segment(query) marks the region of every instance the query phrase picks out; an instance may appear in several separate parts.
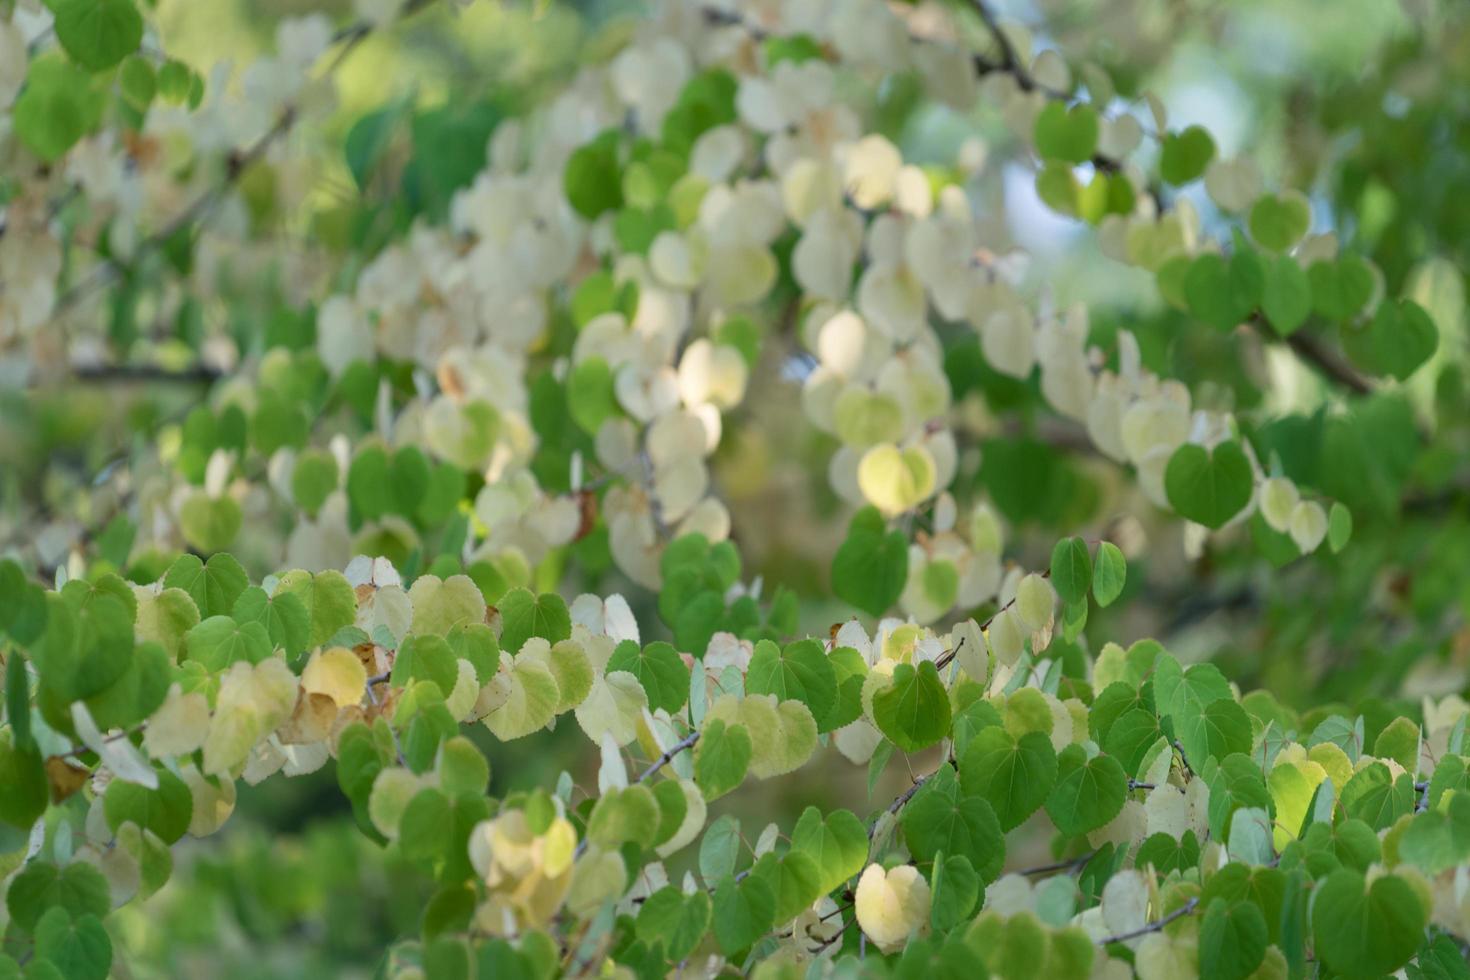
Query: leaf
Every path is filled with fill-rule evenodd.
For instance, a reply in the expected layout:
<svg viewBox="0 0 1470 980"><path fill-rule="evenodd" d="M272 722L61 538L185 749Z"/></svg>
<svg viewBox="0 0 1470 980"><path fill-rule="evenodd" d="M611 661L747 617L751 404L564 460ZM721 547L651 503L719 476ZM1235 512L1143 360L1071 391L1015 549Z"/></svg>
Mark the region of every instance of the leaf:
<svg viewBox="0 0 1470 980"><path fill-rule="evenodd" d="M662 943L665 957L672 962L679 962L687 958L703 937L712 920L712 904L706 892L699 891L686 895L673 886L667 886L651 894L638 911L635 932L639 939L651 947L657 943Z"/></svg>
<svg viewBox="0 0 1470 980"><path fill-rule="evenodd" d="M1181 445L1171 457L1165 472L1165 488L1169 502L1180 515L1212 529L1218 529L1246 507L1253 491L1253 478L1248 458L1233 440L1218 445L1211 451L1192 443Z"/></svg>
<svg viewBox="0 0 1470 980"><path fill-rule="evenodd" d="M1087 543L1076 536L1059 540L1052 551L1050 568L1052 585L1065 603L1074 604L1084 600L1092 585L1093 577L1093 566Z"/></svg>
<svg viewBox="0 0 1470 980"><path fill-rule="evenodd" d="M1311 919L1317 957L1344 977L1376 977L1392 973L1408 962L1422 941L1427 915L1414 889L1402 878L1389 874L1378 877L1367 888L1364 876L1354 870L1342 869L1332 873L1318 883L1311 904Z"/></svg>
<svg viewBox="0 0 1470 980"><path fill-rule="evenodd" d="M563 187L567 200L584 219L591 220L605 212L623 207L622 174L619 158L619 133L615 130L607 130L575 150L567 160L563 177Z"/></svg>
<svg viewBox="0 0 1470 980"><path fill-rule="evenodd" d="M1027 732L1016 738L1003 728L991 726L981 729L972 736L960 759L960 780L965 792L979 794L992 806L1002 829L1008 831L1018 827L1045 802L1055 783L1057 775L1057 758L1049 736L1039 732Z"/></svg>
<svg viewBox="0 0 1470 980"><path fill-rule="evenodd" d="M1262 313L1279 336L1288 337L1305 322L1312 309L1312 294L1308 276L1295 259L1288 256L1280 256L1265 265L1265 277L1261 298Z"/></svg>
<svg viewBox="0 0 1470 980"><path fill-rule="evenodd" d="M173 843L188 832L188 825L194 814L194 797L183 780L165 768L156 767L159 775L159 788L153 789L116 779L107 784L107 793L103 797L103 813L107 819L107 826L115 834L124 823L134 823L154 833L165 843Z"/></svg>
<svg viewBox="0 0 1470 980"><path fill-rule="evenodd" d="M1199 126L1190 126L1181 132L1165 134L1163 141L1159 167L1161 177L1167 182L1177 186L1189 183L1203 175L1206 168L1215 155L1215 144L1208 131Z"/></svg>
<svg viewBox="0 0 1470 980"><path fill-rule="evenodd" d="M731 877L722 878L715 890L713 904L714 931L719 948L729 958L755 944L775 923L777 895L764 877L751 874L738 883Z"/></svg>
<svg viewBox="0 0 1470 980"><path fill-rule="evenodd" d="M906 583L908 571L908 543L904 534L899 530L887 531L883 520L876 508L869 506L860 510L853 518L846 538L834 556L831 568L832 588L837 597L872 616L880 616L898 600Z"/></svg>
<svg viewBox="0 0 1470 980"><path fill-rule="evenodd" d="M969 860L983 881L989 882L999 877L1005 860L1005 837L1001 825L989 803L979 794L965 794L950 768L940 770L947 775L932 777L903 809L900 820L909 849L916 861L932 862L938 853L962 855Z"/></svg>
<svg viewBox="0 0 1470 980"><path fill-rule="evenodd" d="M109 973L113 955L111 941L98 915L88 913L73 918L60 908L53 908L46 913L35 927L35 953L39 962L48 963L57 971L56 975L71 980L105 980Z"/></svg>
<svg viewBox="0 0 1470 980"><path fill-rule="evenodd" d="M102 71L113 67L140 48L144 21L131 0L56 0L52 5L57 37L65 51L79 64L93 71Z"/></svg>
<svg viewBox="0 0 1470 980"><path fill-rule="evenodd" d="M1385 300L1367 325L1345 326L1342 331L1343 346L1352 361L1364 370L1377 375L1387 375L1401 381L1406 380L1435 353L1438 346L1438 331L1432 318L1417 304L1410 300L1391 301Z"/></svg>
<svg viewBox="0 0 1470 980"><path fill-rule="evenodd" d="M302 570L292 570L281 577L273 595L292 594L299 600L307 611L309 620L308 647L324 645L338 630L355 622L357 603L355 591L340 572L329 570L313 574Z"/></svg>
<svg viewBox="0 0 1470 980"><path fill-rule="evenodd" d="M31 932L48 909L57 908L72 916L90 915L105 916L111 908L111 894L107 881L96 867L83 861L77 861L62 867L48 861L37 860L29 863L10 880L6 896L6 902L12 924L25 932Z"/></svg>
<svg viewBox="0 0 1470 980"><path fill-rule="evenodd" d="M1105 608L1113 603L1121 594L1125 585L1127 571L1126 560L1118 546L1105 540L1099 546L1092 582L1093 596L1099 606Z"/></svg>
<svg viewBox="0 0 1470 980"><path fill-rule="evenodd" d="M248 577L244 569L232 555L222 553L211 556L207 563L200 560L197 556L185 554L175 561L164 575L163 589L179 588L188 594L197 608L199 619L220 615L229 615L239 597L248 586Z"/></svg>
<svg viewBox="0 0 1470 980"><path fill-rule="evenodd" d="M771 640L762 640L756 644L747 672L746 685L748 692L754 694L773 694L780 700L794 699L806 705L817 719L825 718L834 708L837 697L836 673L820 642L809 638L789 644L783 649Z"/></svg>
<svg viewBox="0 0 1470 980"><path fill-rule="evenodd" d="M25 146L44 161L56 161L98 124L105 103L87 75L59 56L37 58L30 66L24 89L12 108L12 120L15 132Z"/></svg>
<svg viewBox="0 0 1470 980"><path fill-rule="evenodd" d="M1256 200L1250 212L1248 222L1252 238L1263 248L1276 252L1286 252L1298 243L1309 231L1311 219L1310 201L1301 192L1293 190L1279 195L1265 194Z"/></svg>
<svg viewBox="0 0 1470 980"><path fill-rule="evenodd" d="M909 664L899 664L894 670L892 683L873 696L873 715L878 728L903 751L912 752L936 743L948 734L951 720L951 709L947 691L932 661L924 661L916 668Z"/></svg>
<svg viewBox="0 0 1470 980"><path fill-rule="evenodd" d="M867 833L861 821L848 810L836 810L825 816L815 807L809 806L803 812L792 832L792 847L810 856L816 862L820 875L820 892L829 892L861 872L867 860L869 847Z"/></svg>
<svg viewBox="0 0 1470 980"><path fill-rule="evenodd" d="M209 617L186 634L186 659L201 663L209 673L218 673L239 660L255 665L273 654L273 648L267 629L257 621L240 625L227 615Z"/></svg>
<svg viewBox="0 0 1470 980"><path fill-rule="evenodd" d="M1259 906L1248 901L1231 902L1217 898L1209 904L1201 921L1199 938L1201 973L1202 980L1243 980L1254 972L1264 959L1269 938L1265 918Z"/></svg>
<svg viewBox="0 0 1470 980"><path fill-rule="evenodd" d="M696 782L707 801L712 801L738 787L744 779L751 760L752 746L750 735L743 725L736 724L728 726L721 719L709 719L695 748L694 770Z"/></svg>
<svg viewBox="0 0 1470 980"><path fill-rule="evenodd" d="M732 814L724 814L709 825L702 839L698 859L699 873L708 886L724 878L734 874L742 846L739 818Z"/></svg>
<svg viewBox="0 0 1470 980"><path fill-rule="evenodd" d="M526 589L519 588L508 591L498 605L502 620L501 648L508 652L516 652L533 636L541 637L554 644L569 637L571 632L571 620L564 600L558 595L550 593L535 595Z"/></svg>
<svg viewBox="0 0 1470 980"><path fill-rule="evenodd" d="M49 788L42 757L34 744L21 747L4 738L0 738L0 785L6 788L0 795L0 822L22 831L28 831L47 809ZM12 654L12 663L19 662L20 658Z"/></svg>
<svg viewBox="0 0 1470 980"><path fill-rule="evenodd" d="M1045 804L1046 811L1059 831L1066 836L1078 836L1099 828L1113 820L1122 809L1127 794L1127 777L1118 761L1107 754L1088 760L1082 745L1071 744L1058 756L1058 779Z"/></svg>
<svg viewBox="0 0 1470 980"><path fill-rule="evenodd" d="M1184 293L1190 312L1204 322L1223 332L1230 331L1247 318L1261 300L1265 284L1265 270L1259 258L1248 249L1234 253L1228 260L1212 252L1200 255L1192 262L1184 278Z"/></svg>
<svg viewBox="0 0 1470 980"><path fill-rule="evenodd" d="M265 627L273 646L282 649L289 659L298 656L307 649L311 628L310 615L298 596L291 593L280 593L270 597L259 587L250 587L242 592L232 608L231 617L239 624L258 623Z"/></svg>
<svg viewBox="0 0 1470 980"><path fill-rule="evenodd" d="M482 593L469 576L461 574L442 579L434 575L424 575L415 580L408 593L413 609L411 632L444 635L455 627L483 623L486 615L486 604ZM570 636L569 626L559 635L546 637L551 644ZM504 649L514 652L519 650L524 641L512 645L502 643ZM510 631L509 620L502 608L507 637ZM562 612L565 616L565 604L561 603ZM530 605L536 606L534 598Z"/></svg>
<svg viewBox="0 0 1470 980"><path fill-rule="evenodd" d="M508 671L501 673L508 683L508 696L502 704L484 717L484 725L502 741L514 740L541 730L555 717L561 698L560 690L550 670L542 663L527 659L518 661Z"/></svg>
<svg viewBox="0 0 1470 980"><path fill-rule="evenodd" d="M1175 730L1188 758L1195 761L1221 757L1237 752L1243 753L1251 751L1251 721L1242 707L1232 700L1218 700L1198 712L1187 711L1175 718Z"/></svg>
<svg viewBox="0 0 1470 980"><path fill-rule="evenodd" d="M657 641L641 648L636 641L625 640L618 644L606 667L606 671L625 671L634 675L647 693L649 708L655 710L662 708L672 713L679 711L687 701L690 684L690 672L673 646L667 642Z"/></svg>
<svg viewBox="0 0 1470 980"><path fill-rule="evenodd" d="M1357 256L1343 256L1335 260L1318 260L1307 268L1314 311L1325 318L1338 322L1346 321L1358 315L1371 298L1375 289L1373 273L1365 261Z"/></svg>
<svg viewBox="0 0 1470 980"><path fill-rule="evenodd" d="M962 855L938 855L935 860L931 877L933 897L930 918L931 925L936 931L944 932L969 919L983 892L982 882L968 859Z"/></svg>
<svg viewBox="0 0 1470 980"><path fill-rule="evenodd" d="M1033 130L1033 136L1038 152L1045 158L1080 164L1090 160L1096 149L1099 132L1097 111L1089 105L1079 104L1069 107L1060 101L1049 101L1037 116Z"/></svg>

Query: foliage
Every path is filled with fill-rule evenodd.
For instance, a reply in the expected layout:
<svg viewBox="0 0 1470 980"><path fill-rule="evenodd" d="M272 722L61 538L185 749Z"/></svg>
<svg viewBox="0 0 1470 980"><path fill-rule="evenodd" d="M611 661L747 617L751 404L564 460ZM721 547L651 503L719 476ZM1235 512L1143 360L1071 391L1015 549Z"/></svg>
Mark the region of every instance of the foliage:
<svg viewBox="0 0 1470 980"><path fill-rule="evenodd" d="M104 977L142 958L176 971L193 941L183 909L232 905L246 932L284 945L301 920L366 922L368 943L340 935L312 956L374 962L381 976L1020 976L1462 976L1470 926L1470 747L1466 743L1466 574L1463 211L1411 213L1421 177L1362 143L1329 172L1337 196L1321 204L1199 124L1177 123L1105 42L1063 55L979 3L674 4L599 26L581 75L434 105L416 94L337 111L332 91L364 49L450 13L420 0L363 0L341 24L320 13L280 21L272 50L231 80L176 57L151 6L123 0L0 1L0 342L19 354L24 383L4 394L18 483L7 485L0 604L5 694L0 740L0 975ZM1040 283L988 216L989 151L1018 158L1039 202L1149 291L1141 311L1087 305L1055 268ZM321 787L356 827L313 830L302 858L249 821L196 863L180 842L219 834L256 795L290 780ZM942 153L914 152L923 106L964 138ZM1230 609L1245 591L1240 633L1201 640L1189 620ZM351 194L325 206L309 175L315 145ZM803 782L850 768L846 799L807 805ZM1432 150L1425 107L1378 126ZM1453 50L1463 11L1413 42ZM1403 245L1424 239L1436 255L1405 267ZM800 490L761 510L750 502L787 483ZM89 395L148 381L119 405ZM1162 643L1127 618L1152 607ZM513 17L577 20L558 6ZM579 742L582 762L542 752ZM1324 99L1324 130L1348 126ZM1408 62L1386 41L1384 72Z"/></svg>

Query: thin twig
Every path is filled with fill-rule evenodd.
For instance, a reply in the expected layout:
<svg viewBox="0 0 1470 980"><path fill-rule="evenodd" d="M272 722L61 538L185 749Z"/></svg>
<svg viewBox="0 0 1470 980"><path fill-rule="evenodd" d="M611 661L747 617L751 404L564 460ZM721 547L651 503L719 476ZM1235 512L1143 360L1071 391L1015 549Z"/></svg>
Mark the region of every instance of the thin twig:
<svg viewBox="0 0 1470 980"><path fill-rule="evenodd" d="M643 783L659 771L681 752L692 747L698 740L701 734L697 729L668 749L637 777L635 784Z"/></svg>
<svg viewBox="0 0 1470 980"><path fill-rule="evenodd" d="M285 106L271 127L254 142L228 154L223 180L200 195L158 231L140 241L126 264L109 257L91 268L85 277L63 293L54 305L50 318L52 323L90 294L131 271L142 258L162 248L175 236L197 223L202 225L253 164L264 157L274 143L290 131L299 115L299 106L294 101ZM374 29L368 21L358 21L339 32L332 40L343 45L327 66L323 74L330 76ZM402 19L427 7L434 0L410 0L399 13Z"/></svg>
<svg viewBox="0 0 1470 980"><path fill-rule="evenodd" d="M1160 919L1139 928L1097 940L1097 945L1105 945L1123 942L1161 930L1174 921L1194 912L1200 900L1196 897L1188 900L1184 905Z"/></svg>
<svg viewBox="0 0 1470 980"><path fill-rule="evenodd" d="M1074 858L1043 865L1020 869L1012 873L1028 877L1038 875L1043 875L1059 871L1069 871L1083 866L1097 854L1097 850L1092 850Z"/></svg>
<svg viewBox="0 0 1470 980"><path fill-rule="evenodd" d="M962 645L963 641L942 655L935 663L937 669L941 670L952 662ZM1014 596L1004 604L984 622L979 627L982 632L991 626L995 618L1015 604L1018 596ZM1049 568L1038 574L1044 579L1048 579L1052 573Z"/></svg>

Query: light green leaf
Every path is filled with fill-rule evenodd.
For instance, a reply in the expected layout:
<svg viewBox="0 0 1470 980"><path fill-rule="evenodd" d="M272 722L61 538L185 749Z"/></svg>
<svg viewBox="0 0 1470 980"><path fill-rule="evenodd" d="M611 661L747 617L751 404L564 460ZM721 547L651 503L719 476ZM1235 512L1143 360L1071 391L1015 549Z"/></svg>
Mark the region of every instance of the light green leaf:
<svg viewBox="0 0 1470 980"><path fill-rule="evenodd" d="M894 670L892 683L873 696L874 719L879 729L903 751L916 751L938 742L948 734L951 720L951 709L947 692L932 661L923 661L916 670L911 664L899 664Z"/></svg>

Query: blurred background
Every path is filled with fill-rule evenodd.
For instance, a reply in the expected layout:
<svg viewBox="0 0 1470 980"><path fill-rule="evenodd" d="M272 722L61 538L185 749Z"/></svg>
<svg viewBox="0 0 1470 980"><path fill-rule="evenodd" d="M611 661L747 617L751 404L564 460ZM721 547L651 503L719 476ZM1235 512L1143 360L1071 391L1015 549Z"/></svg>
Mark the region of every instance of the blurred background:
<svg viewBox="0 0 1470 980"><path fill-rule="evenodd" d="M1470 652L1470 420L1465 391L1465 282L1470 234L1470 4L1455 0L995 0L995 11L1032 29L1035 45L1105 65L1120 92L1115 108L1148 118L1144 89L1161 98L1173 128L1198 122L1213 132L1223 157L1251 156L1272 186L1297 186L1312 197L1315 231L1330 230L1381 268L1389 294L1408 293L1435 317L1441 351L1410 383L1353 403L1362 425L1336 427L1343 395L1251 336L1198 330L1160 300L1152 276L1103 257L1095 229L1053 213L1036 199L1030 155L990 106L958 110L922 101L912 80L893 78L867 97L867 116L915 162L945 166L978 137L987 161L974 178L989 248L1025 247L1032 282L1050 284L1054 302L1087 301L1098 342L1125 328L1138 336L1148 367L1189 384L1197 404L1242 410L1263 460L1274 446L1303 446L1304 480L1353 508L1354 544L1342 554L1276 562L1269 541L1249 530L1191 557L1178 521L1164 518L1134 491L1129 474L1052 427L1035 388L985 370L976 345L955 344L947 362L959 410L974 420L955 495L988 495L1008 523L1007 558L1041 568L1059 529L1127 541L1131 567L1125 600L1095 615L1087 635L1126 642L1153 635L1185 660L1212 658L1245 689L1266 687L1286 706L1348 704L1373 727L1401 712L1418 715L1420 699L1465 693ZM290 327L274 277L317 276L324 289L345 284L382 245L421 219L441 218L451 193L480 170L493 126L573 82L580 66L615 52L640 10L638 2L479 2L457 10L443 3L365 41L340 68L330 122L291 136L310 143L310 165L272 179L298 181L304 207L276 208L271 186L242 183L253 221L274 241L280 262L264 278L185 315L178 334L221 325L240 339ZM160 894L115 915L119 976L286 977L370 975L388 939L416 932L425 886L357 832L331 766L311 776L243 788L236 816L217 837L178 845L176 876ZM194 404L210 378L114 376L80 384L36 375L15 354L0 353L0 544L66 533L67 516L97 504L89 489L100 473ZM732 510L746 572L810 597L802 626L820 635L850 612L818 599L849 515L824 478L832 446L808 427L782 423L800 411L799 352L768 343L745 404L728 423L715 465L717 485ZM346 23L353 5L291 0L159 0L155 19L164 42L216 86L271 47L279 20L318 11ZM737 813L751 838L771 819L787 826L808 802L850 806L862 816L909 783L901 757L869 787L868 773L845 765L809 766L801 778L752 786L711 810ZM585 783L595 766L581 737L563 729L499 746L482 731L497 794L554 783L563 768ZM563 591L624 592L651 640L660 631L649 594L589 561L593 573ZM383 140L378 164L364 177L349 166L350 146L363 139ZM1215 235L1225 226L1200 185L1185 191ZM1020 841L1011 865L1046 861L1046 840ZM137 329L137 309L111 317L112 332ZM1025 485L1001 479L1000 468L1025 470ZM1067 453L1037 452L1039 440L1068 446Z"/></svg>

